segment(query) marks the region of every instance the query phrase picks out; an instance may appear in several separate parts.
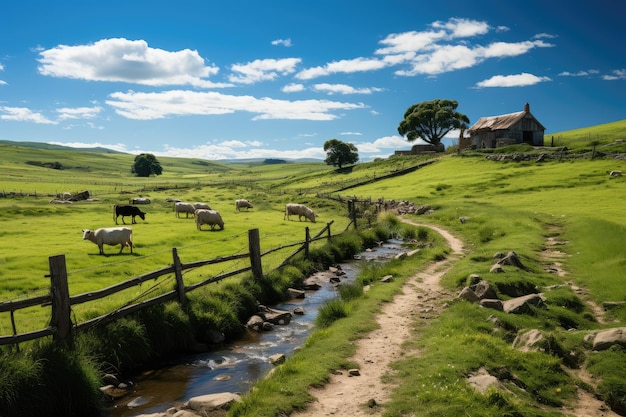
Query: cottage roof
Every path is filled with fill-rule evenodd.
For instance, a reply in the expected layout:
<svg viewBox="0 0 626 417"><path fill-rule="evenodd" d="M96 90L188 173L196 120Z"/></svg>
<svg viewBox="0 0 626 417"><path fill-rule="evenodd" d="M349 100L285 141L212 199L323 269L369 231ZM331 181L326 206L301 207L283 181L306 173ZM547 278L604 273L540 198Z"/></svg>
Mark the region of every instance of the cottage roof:
<svg viewBox="0 0 626 417"><path fill-rule="evenodd" d="M545 130L545 128L530 112L528 103L527 105L526 103L524 111L501 115L486 117L482 117L472 126L468 130L469 133L481 130L487 130L491 131L498 130L504 130L508 129L517 123L521 119L528 115L533 118L541 129Z"/></svg>

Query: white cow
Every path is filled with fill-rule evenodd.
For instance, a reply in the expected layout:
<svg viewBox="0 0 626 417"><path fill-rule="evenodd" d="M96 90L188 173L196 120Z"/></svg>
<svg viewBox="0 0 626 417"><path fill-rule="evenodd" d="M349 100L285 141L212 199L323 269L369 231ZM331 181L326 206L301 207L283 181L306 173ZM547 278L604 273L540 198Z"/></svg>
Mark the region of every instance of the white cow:
<svg viewBox="0 0 626 417"><path fill-rule="evenodd" d="M193 205L195 209L204 209L211 210L211 207L206 203L198 202L194 202Z"/></svg>
<svg viewBox="0 0 626 417"><path fill-rule="evenodd" d="M186 218L188 218L189 214L195 215L194 214L194 213L196 209L193 204L184 202L176 202L175 205L175 209L176 217L180 217L180 213L184 213L186 214Z"/></svg>
<svg viewBox="0 0 626 417"><path fill-rule="evenodd" d="M236 207L237 211L240 211L240 209L245 208L246 208L246 210L250 208L253 208L253 206L248 200L244 199L237 199L236 202Z"/></svg>
<svg viewBox="0 0 626 417"><path fill-rule="evenodd" d="M224 228L224 224L223 220L221 216L218 211L212 210L203 209L199 209L195 211L195 217L196 225L198 230L202 230L201 226L204 224L210 225L212 231L216 227L214 226L218 225L222 231Z"/></svg>
<svg viewBox="0 0 626 417"><path fill-rule="evenodd" d="M288 221L290 215L298 215L300 221L303 216L310 221L314 223L316 222L315 218L318 216L309 208L301 204L288 203L285 208L284 221L286 217Z"/></svg>
<svg viewBox="0 0 626 417"><path fill-rule="evenodd" d="M83 231L83 240L89 240L97 245L99 249L99 254L104 255L103 245L108 245L112 246L121 245L120 254L125 246L129 246L131 255L133 252L132 233L132 229L127 227L113 227L111 228L100 228L95 230L85 229Z"/></svg>

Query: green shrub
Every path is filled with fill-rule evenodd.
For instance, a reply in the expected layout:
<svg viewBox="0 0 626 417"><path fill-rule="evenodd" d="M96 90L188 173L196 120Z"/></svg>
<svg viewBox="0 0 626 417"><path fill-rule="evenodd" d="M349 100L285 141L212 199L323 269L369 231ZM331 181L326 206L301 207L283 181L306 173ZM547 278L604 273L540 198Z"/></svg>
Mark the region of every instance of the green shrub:
<svg viewBox="0 0 626 417"><path fill-rule="evenodd" d="M73 350L46 341L32 347L26 352L22 354L3 353L0 363L0 415L4 417L39 417L43 415L53 417L64 417L98 415L101 406L99 389L99 372L93 361L86 356L81 349Z"/></svg>
<svg viewBox="0 0 626 417"><path fill-rule="evenodd" d="M336 321L340 319L348 316L348 310L347 303L340 299L335 298L326 301L320 308L317 315L315 322L317 327L322 328L326 328Z"/></svg>
<svg viewBox="0 0 626 417"><path fill-rule="evenodd" d="M87 332L82 340L86 347L86 351L92 352L99 361L112 367L113 368L104 370L108 372L125 372L135 368L141 364L145 363L154 357L154 352L150 341L147 334L145 326L136 319L126 317L103 326L95 326Z"/></svg>
<svg viewBox="0 0 626 417"><path fill-rule="evenodd" d="M362 284L359 282L353 282L355 283L343 284L338 287L341 300L347 301L361 297L364 293Z"/></svg>

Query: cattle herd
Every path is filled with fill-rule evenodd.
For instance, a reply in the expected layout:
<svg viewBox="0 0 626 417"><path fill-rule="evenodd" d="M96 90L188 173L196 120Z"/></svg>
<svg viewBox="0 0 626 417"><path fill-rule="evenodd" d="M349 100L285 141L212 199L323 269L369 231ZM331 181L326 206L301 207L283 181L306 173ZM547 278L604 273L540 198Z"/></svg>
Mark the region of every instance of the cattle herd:
<svg viewBox="0 0 626 417"><path fill-rule="evenodd" d="M129 247L131 255L133 252L132 231L131 227L110 227L93 230L83 229L83 240L89 240L98 246L100 255L105 255L103 245L115 246L121 245L120 254L125 247ZM219 212L212 209L208 204L199 202L191 203L173 200L176 218L180 218L183 213L187 219L191 215L195 220L197 230L202 230L202 225L208 225L212 231L217 226L220 230L224 230L224 222ZM129 201L130 205L113 205L113 219L117 226L119 217L126 226L125 217L131 217L131 224L136 224L136 216L146 220L146 213L135 204L150 204L150 200L146 198L134 198ZM299 222L303 218L315 223L317 215L306 205L290 203L285 205L284 220L289 220L291 216L298 216ZM254 207L247 199L236 199L235 204L236 211L247 210Z"/></svg>

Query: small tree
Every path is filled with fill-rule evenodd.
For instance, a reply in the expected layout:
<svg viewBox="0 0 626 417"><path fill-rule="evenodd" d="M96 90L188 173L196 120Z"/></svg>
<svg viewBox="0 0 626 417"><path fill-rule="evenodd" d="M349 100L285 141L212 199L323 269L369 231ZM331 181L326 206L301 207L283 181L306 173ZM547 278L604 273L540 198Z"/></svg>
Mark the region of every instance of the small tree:
<svg viewBox="0 0 626 417"><path fill-rule="evenodd" d="M441 143L442 138L453 129L467 129L469 122L469 118L465 115L455 111L458 106L457 101L436 99L432 101L427 101L415 104L409 107L404 114L404 120L401 121L398 127L399 134L407 137L408 142L412 142L418 139L438 147Z"/></svg>
<svg viewBox="0 0 626 417"><path fill-rule="evenodd" d="M324 162L328 165L338 166L340 170L344 164L355 164L359 159L358 150L354 144L340 141L336 139L332 139L324 142L324 151L327 152L327 156Z"/></svg>
<svg viewBox="0 0 626 417"><path fill-rule="evenodd" d="M142 153L136 156L134 162L131 172L135 174L140 177L148 177L152 175L162 175L162 168L159 162L153 154Z"/></svg>

